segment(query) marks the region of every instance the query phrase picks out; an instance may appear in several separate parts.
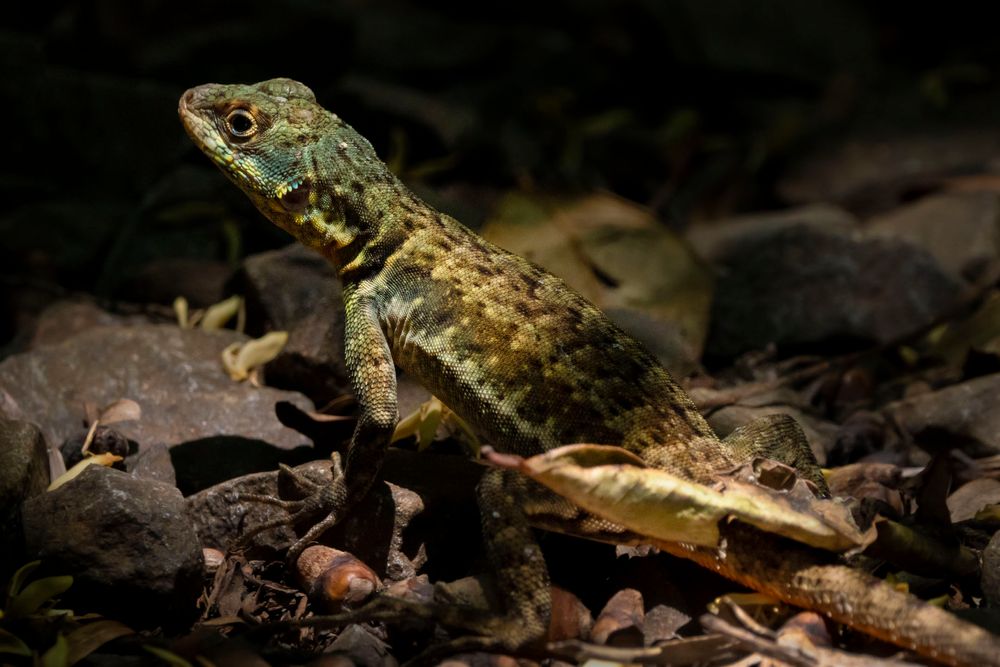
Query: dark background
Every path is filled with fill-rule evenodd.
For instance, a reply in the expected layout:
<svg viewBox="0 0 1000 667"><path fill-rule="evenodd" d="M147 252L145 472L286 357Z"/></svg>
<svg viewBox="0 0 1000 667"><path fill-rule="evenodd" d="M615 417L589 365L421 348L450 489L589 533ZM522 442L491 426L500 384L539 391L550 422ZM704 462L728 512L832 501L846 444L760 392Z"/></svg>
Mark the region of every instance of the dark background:
<svg viewBox="0 0 1000 667"><path fill-rule="evenodd" d="M650 207L664 224L678 230L737 212L778 208L809 201L831 201L863 216L895 204L919 190L919 182L885 193L840 186L827 173L808 182L809 167L854 140L994 131L1000 93L1000 46L994 21L980 13L981 3L840 2L681 0L507 2L499 4L421 2L186 2L150 0L135 2L24 3L19 17L6 16L0 33L3 158L0 170L0 355L16 351L34 316L47 303L66 294L92 293L107 303L170 300L154 287L165 280L176 292L203 277L230 270L245 254L285 244L289 239L259 218L243 198L188 141L176 117L176 100L187 87L206 82L252 82L280 75L311 85L322 103L355 126L418 192L471 226L479 225L502 194L515 190L572 194L604 189Z"/></svg>

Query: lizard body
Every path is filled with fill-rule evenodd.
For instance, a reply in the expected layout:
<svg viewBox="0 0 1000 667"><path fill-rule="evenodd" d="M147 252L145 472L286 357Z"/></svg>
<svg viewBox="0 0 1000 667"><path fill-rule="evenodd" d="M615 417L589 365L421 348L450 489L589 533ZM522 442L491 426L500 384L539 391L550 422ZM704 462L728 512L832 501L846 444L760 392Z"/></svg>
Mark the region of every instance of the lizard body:
<svg viewBox="0 0 1000 667"><path fill-rule="evenodd" d="M322 518L292 549L293 555L333 524L370 488L397 420L395 365L414 377L499 450L529 456L577 441L621 445L650 465L705 484L719 472L758 454L784 460L825 490L825 484L796 424L780 419L720 441L679 386L641 345L617 328L600 311L553 276L521 258L496 247L415 197L379 160L369 143L338 117L319 106L309 88L286 78L250 85L204 85L185 92L178 110L189 136L271 221L328 258L344 283L346 359L361 412L346 458L344 475L303 502L288 504L298 515ZM829 556L789 544L790 556L774 557L779 540L735 528L726 530L726 551L664 545L667 549L753 587L954 664L1000 664L1000 639L891 589L879 580L832 563ZM507 599L510 624L499 626L503 645L516 645L543 634L549 607L547 575L526 520L530 514L539 523L590 536L614 536L616 527L539 491L510 471L494 470L486 474L478 494L491 557Z"/></svg>

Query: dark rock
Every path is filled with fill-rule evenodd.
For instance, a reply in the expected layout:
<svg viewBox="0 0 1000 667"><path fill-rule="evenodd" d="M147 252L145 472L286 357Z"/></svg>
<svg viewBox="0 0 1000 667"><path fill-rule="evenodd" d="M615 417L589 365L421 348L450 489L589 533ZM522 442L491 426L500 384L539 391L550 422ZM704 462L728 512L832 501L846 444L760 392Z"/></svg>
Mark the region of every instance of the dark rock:
<svg viewBox="0 0 1000 667"><path fill-rule="evenodd" d="M24 506L25 543L28 553L43 560L52 572L74 575L73 598L86 602L87 609L115 615L126 613L131 621L141 624L182 623L196 613L194 602L201 590L202 551L195 532L184 511L184 501L177 489L167 484L135 478L125 473L93 464L73 480L55 490L29 499Z"/></svg>
<svg viewBox="0 0 1000 667"><path fill-rule="evenodd" d="M778 182L779 194L790 203L831 202L856 210L886 210L895 206L911 192L932 187L948 176L988 171L1000 148L1000 133L993 130L983 131L958 129L937 132L887 137L858 138L835 147L821 146L816 152L789 166L787 175Z"/></svg>
<svg viewBox="0 0 1000 667"><path fill-rule="evenodd" d="M300 394L231 381L222 368L219 354L229 344L246 340L244 335L229 331L184 330L170 325L95 327L57 345L45 346L0 362L0 409L6 416L38 422L48 441L59 444L81 429L85 402L103 406L124 397L137 401L144 412L140 420L115 424L115 429L144 447L159 443L170 445L220 436L267 442L275 447L289 449L303 444L304 437L280 424L274 414L274 404L284 399L310 411L313 406Z"/></svg>
<svg viewBox="0 0 1000 667"><path fill-rule="evenodd" d="M248 257L234 283L236 289L246 296L248 330L258 334L271 330L289 331L289 340L281 354L264 368L268 384L303 391L319 405L350 391L348 377L343 359L344 332L343 325L344 306L339 282L333 269L321 255L298 244L294 244L285 248Z"/></svg>
<svg viewBox="0 0 1000 667"><path fill-rule="evenodd" d="M941 267L957 276L973 278L985 267L1000 258L1000 199L996 192L958 192L929 196L868 221L867 236L903 239L922 247L935 257Z"/></svg>
<svg viewBox="0 0 1000 667"><path fill-rule="evenodd" d="M684 235L700 257L713 262L732 255L745 243L759 238L771 236L780 231L795 227L808 226L834 233L848 233L860 227L860 221L848 212L836 207L825 204L814 204L786 210L751 214L715 221L706 221L695 224Z"/></svg>
<svg viewBox="0 0 1000 667"><path fill-rule="evenodd" d="M884 343L925 326L954 306L960 294L960 283L941 269L927 251L902 241L887 239L864 240L801 225L745 241L719 260L722 274L717 283L708 348L709 355L727 357L771 344L795 346L840 339Z"/></svg>
<svg viewBox="0 0 1000 667"><path fill-rule="evenodd" d="M21 506L24 501L44 492L49 483L49 468L47 447L43 435L35 425L26 422L2 419L0 423L0 540L5 546L0 552L0 577L5 577L6 573L22 560L23 536L21 522Z"/></svg>
<svg viewBox="0 0 1000 667"><path fill-rule="evenodd" d="M225 286L234 271L227 262L186 257L170 257L151 260L138 270L125 287L125 296L135 302L146 303L172 304L176 297L183 296L192 308L203 308L221 301L226 297Z"/></svg>
<svg viewBox="0 0 1000 667"><path fill-rule="evenodd" d="M1000 605L1000 532L996 532L992 537L982 554L982 568L981 583L984 595L992 606Z"/></svg>
<svg viewBox="0 0 1000 667"><path fill-rule="evenodd" d="M997 409L997 398L1000 394L1000 374L992 374L947 387L933 392L916 395L887 405L883 410L902 430L910 435L918 445L932 452L947 448L957 448L972 457L992 456L1000 453L1000 413Z"/></svg>
<svg viewBox="0 0 1000 667"><path fill-rule="evenodd" d="M177 485L176 473L170 455L169 449L164 443L157 443L145 448L125 460L126 471L138 478L152 480L165 483L173 486Z"/></svg>

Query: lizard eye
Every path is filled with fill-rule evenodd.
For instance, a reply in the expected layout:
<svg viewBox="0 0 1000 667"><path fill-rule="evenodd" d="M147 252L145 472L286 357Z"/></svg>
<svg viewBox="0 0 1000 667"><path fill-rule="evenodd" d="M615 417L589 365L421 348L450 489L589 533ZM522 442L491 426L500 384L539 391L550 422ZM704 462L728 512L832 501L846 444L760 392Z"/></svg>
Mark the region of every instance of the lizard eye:
<svg viewBox="0 0 1000 667"><path fill-rule="evenodd" d="M253 136L257 131L258 127L257 122L253 115L248 111L244 109L235 109L229 113L226 119L227 128L229 132L234 138L245 139Z"/></svg>

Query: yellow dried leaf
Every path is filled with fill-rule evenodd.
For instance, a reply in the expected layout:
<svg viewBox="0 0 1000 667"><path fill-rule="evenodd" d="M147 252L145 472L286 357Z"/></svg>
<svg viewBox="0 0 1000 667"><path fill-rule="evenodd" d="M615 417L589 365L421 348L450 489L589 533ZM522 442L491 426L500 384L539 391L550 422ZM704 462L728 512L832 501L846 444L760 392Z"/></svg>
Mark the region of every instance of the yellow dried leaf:
<svg viewBox="0 0 1000 667"><path fill-rule="evenodd" d="M47 490L52 491L70 481L83 472L86 467L96 464L110 466L123 459L122 457L109 453L105 453L86 457L72 467L64 473L51 482Z"/></svg>
<svg viewBox="0 0 1000 667"><path fill-rule="evenodd" d="M641 467L625 462L630 456L620 448L594 445L572 445L559 448L523 461L519 467L524 473L588 511L650 538L715 547L719 538L719 521L734 518L768 532L832 551L845 551L864 545L868 538L843 517L832 521L822 514L836 514L834 507L841 507L830 501L815 501L824 505L822 511L810 512L797 509L782 495L755 485L728 479L722 491L689 481L661 470Z"/></svg>
<svg viewBox="0 0 1000 667"><path fill-rule="evenodd" d="M260 338L251 340L244 343L235 343L222 350L222 362L227 372L233 380L242 381L248 378L252 370L274 359L281 351L287 342L288 333L284 331L275 331L264 335Z"/></svg>
<svg viewBox="0 0 1000 667"><path fill-rule="evenodd" d="M189 313L189 306L186 298L182 296L175 297L173 304L173 308L179 327L183 329L190 328Z"/></svg>
<svg viewBox="0 0 1000 667"><path fill-rule="evenodd" d="M218 303L211 305L205 311L200 322L200 327L204 330L217 330L222 329L227 322L239 313L243 300L241 296L233 296Z"/></svg>

